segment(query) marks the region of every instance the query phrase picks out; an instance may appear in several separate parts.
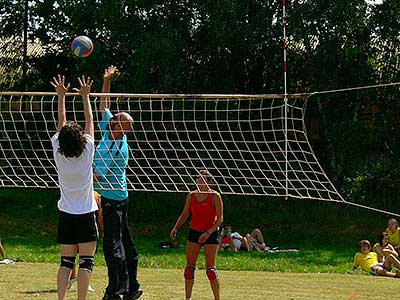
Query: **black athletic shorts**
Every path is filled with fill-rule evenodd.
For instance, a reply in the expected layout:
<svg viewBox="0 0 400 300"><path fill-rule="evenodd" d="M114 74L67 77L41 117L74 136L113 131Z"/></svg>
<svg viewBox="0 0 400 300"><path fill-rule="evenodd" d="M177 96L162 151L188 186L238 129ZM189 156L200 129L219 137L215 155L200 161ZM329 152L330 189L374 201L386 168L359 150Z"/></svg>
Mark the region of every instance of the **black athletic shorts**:
<svg viewBox="0 0 400 300"><path fill-rule="evenodd" d="M98 237L98 230L96 220L95 212L84 214L77 215L59 211L59 219L57 236L56 240L58 244L73 244L84 243L88 242L97 241Z"/></svg>
<svg viewBox="0 0 400 300"><path fill-rule="evenodd" d="M199 237L205 232L201 232L190 228L189 230L188 241L199 244L199 241L198 243ZM204 244L219 244L219 237L218 230L216 230L210 235Z"/></svg>

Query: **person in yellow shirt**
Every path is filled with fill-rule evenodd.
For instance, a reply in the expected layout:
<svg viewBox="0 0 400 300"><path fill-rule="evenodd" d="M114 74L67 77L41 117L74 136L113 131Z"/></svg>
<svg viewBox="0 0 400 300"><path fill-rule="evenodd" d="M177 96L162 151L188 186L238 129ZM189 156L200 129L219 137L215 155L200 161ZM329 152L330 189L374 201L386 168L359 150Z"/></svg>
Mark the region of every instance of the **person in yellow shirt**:
<svg viewBox="0 0 400 300"><path fill-rule="evenodd" d="M399 224L397 220L393 218L392 218L388 220L387 228L386 228L385 232L387 232L389 236L389 242L395 249L398 253L400 250L400 231Z"/></svg>
<svg viewBox="0 0 400 300"><path fill-rule="evenodd" d="M387 255L384 262L378 262L378 257L377 253L371 251L371 246L369 240L361 240L360 243L360 252L356 253L354 257L353 269L360 267L365 271L373 275L378 276L396 277L400 277L400 261L392 254ZM391 272L393 264L397 268L395 272Z"/></svg>

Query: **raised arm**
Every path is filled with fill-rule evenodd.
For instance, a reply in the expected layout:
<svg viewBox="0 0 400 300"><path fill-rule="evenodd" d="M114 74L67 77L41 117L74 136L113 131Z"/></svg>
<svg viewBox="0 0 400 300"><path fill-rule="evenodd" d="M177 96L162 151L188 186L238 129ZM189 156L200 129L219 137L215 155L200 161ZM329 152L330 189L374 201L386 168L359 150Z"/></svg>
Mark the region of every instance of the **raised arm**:
<svg viewBox="0 0 400 300"><path fill-rule="evenodd" d="M80 85L80 89L73 89L76 91L81 95L83 103L85 120L85 127L84 132L89 135L94 136L94 129L93 116L92 109L90 103L90 98L89 96L91 87L93 82L90 78L90 77L85 78L83 75L80 79L78 76L78 80Z"/></svg>
<svg viewBox="0 0 400 300"><path fill-rule="evenodd" d="M170 238L174 240L175 240L176 237L178 232L181 227L186 221L189 216L190 212L190 207L191 193L189 193L186 198L184 207L182 212L178 218L175 225L174 226L170 233Z"/></svg>
<svg viewBox="0 0 400 300"><path fill-rule="evenodd" d="M116 76L119 72L119 70L114 66L112 65L105 69L103 79L102 93L110 93L111 86L111 82L114 76ZM104 110L110 108L110 98L105 96L102 96L100 101L100 105L99 109L102 114L104 113Z"/></svg>
<svg viewBox="0 0 400 300"><path fill-rule="evenodd" d="M66 117L65 100L65 96L70 86L69 82L67 86L65 86L65 85L65 76L57 75L57 78L53 76L53 81L49 83L55 88L58 96L58 118L57 131L59 132L65 126L66 122Z"/></svg>

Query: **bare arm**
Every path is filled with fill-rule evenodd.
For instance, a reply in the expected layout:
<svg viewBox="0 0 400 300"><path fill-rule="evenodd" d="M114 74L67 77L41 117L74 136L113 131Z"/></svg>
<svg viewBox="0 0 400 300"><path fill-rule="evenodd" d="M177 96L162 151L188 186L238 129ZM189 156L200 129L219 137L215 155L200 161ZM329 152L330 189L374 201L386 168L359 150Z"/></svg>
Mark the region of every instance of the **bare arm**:
<svg viewBox="0 0 400 300"><path fill-rule="evenodd" d="M376 254L377 253L379 260L380 262L384 256L385 256L384 251L380 246L375 245L373 246L373 250Z"/></svg>
<svg viewBox="0 0 400 300"><path fill-rule="evenodd" d="M221 197L219 193L214 194L214 204L215 206L217 219L215 223L204 233L199 237L199 243L204 243L212 233L216 231L222 223L223 221L223 205Z"/></svg>
<svg viewBox="0 0 400 300"><path fill-rule="evenodd" d="M384 249L383 247L382 251L385 256L387 256L391 254L395 256L396 257L398 257L398 253L397 252L391 244L388 244Z"/></svg>
<svg viewBox="0 0 400 300"><path fill-rule="evenodd" d="M114 66L112 65L105 69L103 80L102 93L110 93L111 86L111 82L114 76L118 74L119 70ZM102 96L100 100L100 105L99 109L101 113L103 113L105 109L111 108L110 107L110 98L105 96Z"/></svg>
<svg viewBox="0 0 400 300"><path fill-rule="evenodd" d="M178 232L181 227L186 221L189 216L190 212L190 205L191 193L189 193L186 198L185 203L183 210L181 214L178 218L173 228L170 233L170 237L174 240L176 237Z"/></svg>
<svg viewBox="0 0 400 300"><path fill-rule="evenodd" d="M75 90L81 95L83 103L85 120L85 127L84 132L89 135L94 136L94 129L93 116L92 109L90 103L90 96L89 98L90 91L93 81L88 76L87 80L83 75L82 78L77 77L80 85L80 89L73 89Z"/></svg>
<svg viewBox="0 0 400 300"><path fill-rule="evenodd" d="M66 122L66 118L65 99L65 95L69 89L70 85L65 86L65 76L58 75L57 78L53 76L53 81L49 83L55 88L58 96L58 118L57 131L59 132L65 126Z"/></svg>

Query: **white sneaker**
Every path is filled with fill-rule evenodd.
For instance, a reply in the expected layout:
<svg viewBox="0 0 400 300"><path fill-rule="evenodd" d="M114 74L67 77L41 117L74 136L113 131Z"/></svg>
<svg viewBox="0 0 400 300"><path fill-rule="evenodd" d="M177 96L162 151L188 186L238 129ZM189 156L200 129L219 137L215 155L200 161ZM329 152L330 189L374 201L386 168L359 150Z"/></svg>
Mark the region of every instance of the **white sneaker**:
<svg viewBox="0 0 400 300"><path fill-rule="evenodd" d="M88 290L90 292L94 292L95 291L91 285L89 285Z"/></svg>
<svg viewBox="0 0 400 300"><path fill-rule="evenodd" d="M76 276L75 278L71 278L68 282L67 289L70 289L72 287L73 283L77 281L77 280Z"/></svg>

